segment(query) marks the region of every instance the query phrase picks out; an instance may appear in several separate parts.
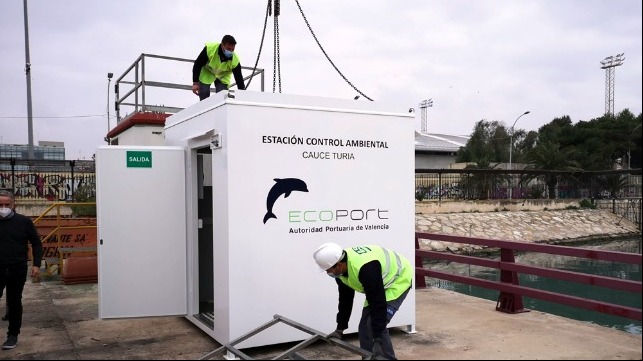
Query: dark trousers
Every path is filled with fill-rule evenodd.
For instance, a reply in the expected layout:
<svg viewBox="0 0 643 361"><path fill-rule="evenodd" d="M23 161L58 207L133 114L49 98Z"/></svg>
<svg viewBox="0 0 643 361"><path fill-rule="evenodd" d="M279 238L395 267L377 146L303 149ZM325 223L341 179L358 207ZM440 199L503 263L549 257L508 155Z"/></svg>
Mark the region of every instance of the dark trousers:
<svg viewBox="0 0 643 361"><path fill-rule="evenodd" d="M20 333L23 309L22 306L22 294L26 280L28 271L28 267L27 264L18 264L16 265L0 265L0 289L4 288L7 305L9 320L9 325L7 335L16 336Z"/></svg>
<svg viewBox="0 0 643 361"><path fill-rule="evenodd" d="M358 332L360 347L368 351L372 351L374 337L371 326L370 307L368 306L363 308L362 315L358 328ZM396 299L387 302L387 324L389 323L403 302L411 288L409 288L401 295ZM396 359L395 354L387 327L386 327L382 336L382 349L384 353L384 357L392 360Z"/></svg>
<svg viewBox="0 0 643 361"><path fill-rule="evenodd" d="M204 100L210 96L210 86L212 85L206 84L205 84L199 81L199 96L200 100ZM228 86L220 81L219 79L215 79L214 83L215 87L215 93L217 93L223 90L227 90Z"/></svg>

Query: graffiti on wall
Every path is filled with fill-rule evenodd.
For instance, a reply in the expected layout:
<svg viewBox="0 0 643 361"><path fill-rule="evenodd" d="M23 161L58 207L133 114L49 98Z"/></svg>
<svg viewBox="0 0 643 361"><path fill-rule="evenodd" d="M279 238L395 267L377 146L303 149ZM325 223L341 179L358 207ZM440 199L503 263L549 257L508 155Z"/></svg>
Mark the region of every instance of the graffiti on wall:
<svg viewBox="0 0 643 361"><path fill-rule="evenodd" d="M73 192L81 187L86 186L90 187L94 193L95 173L77 173L72 176L70 172L16 172L12 178L12 173L7 171L0 171L0 188L14 189L16 197L24 199L37 199L51 201L66 201L72 199Z"/></svg>
<svg viewBox="0 0 643 361"><path fill-rule="evenodd" d="M60 243L56 236L51 237L43 243L43 258L50 257L59 257L58 246L69 247L78 247L95 246L97 242L93 241L93 243L86 234L60 234Z"/></svg>

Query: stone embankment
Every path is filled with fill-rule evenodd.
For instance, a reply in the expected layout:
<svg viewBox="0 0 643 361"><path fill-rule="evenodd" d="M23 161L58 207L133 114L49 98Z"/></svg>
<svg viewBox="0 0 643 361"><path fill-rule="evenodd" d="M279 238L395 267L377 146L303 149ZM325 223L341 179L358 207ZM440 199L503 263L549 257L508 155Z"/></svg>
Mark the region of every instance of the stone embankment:
<svg viewBox="0 0 643 361"><path fill-rule="evenodd" d="M559 210L512 212L480 212L468 213L416 214L416 232L449 234L474 237L527 242L557 244L570 244L602 239L620 239L630 237L640 237L641 233L635 224L608 211L592 209L583 209L579 210ZM421 249L440 251L448 250L455 251L464 248L462 244L421 239L420 244ZM484 248L479 246L472 246L473 250Z"/></svg>

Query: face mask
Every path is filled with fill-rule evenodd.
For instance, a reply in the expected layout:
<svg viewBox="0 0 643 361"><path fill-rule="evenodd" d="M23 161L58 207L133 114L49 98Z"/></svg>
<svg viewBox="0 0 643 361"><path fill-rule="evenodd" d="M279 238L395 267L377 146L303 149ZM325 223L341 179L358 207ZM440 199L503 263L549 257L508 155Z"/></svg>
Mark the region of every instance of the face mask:
<svg viewBox="0 0 643 361"><path fill-rule="evenodd" d="M226 49L223 49L223 50L225 57L230 58L232 57L233 52L230 51Z"/></svg>
<svg viewBox="0 0 643 361"><path fill-rule="evenodd" d="M332 273L327 273L328 276L334 279L336 279L340 277L340 275L336 275Z"/></svg>
<svg viewBox="0 0 643 361"><path fill-rule="evenodd" d="M4 208L0 208L0 217L5 218L12 214L12 209L10 208L2 207Z"/></svg>

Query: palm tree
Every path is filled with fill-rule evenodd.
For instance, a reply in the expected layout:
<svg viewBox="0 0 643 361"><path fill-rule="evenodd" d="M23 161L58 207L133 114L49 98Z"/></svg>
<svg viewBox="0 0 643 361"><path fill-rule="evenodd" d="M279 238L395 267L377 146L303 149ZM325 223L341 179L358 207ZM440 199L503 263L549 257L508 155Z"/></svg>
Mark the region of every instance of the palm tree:
<svg viewBox="0 0 643 361"><path fill-rule="evenodd" d="M576 171L581 170L578 163L573 157L575 150L571 147L560 149L560 144L549 141L538 144L527 156L528 164L526 169L532 169L546 171ZM543 177L548 190L549 198L554 200L556 197L555 189L558 183L558 176L554 174L545 174Z"/></svg>
<svg viewBox="0 0 643 361"><path fill-rule="evenodd" d="M467 198L472 199L488 199L497 185L507 183L507 175L481 172L463 174L461 181L459 186ZM499 166L499 162L492 166L488 157L483 157L473 164L466 165L465 169L493 169Z"/></svg>
<svg viewBox="0 0 643 361"><path fill-rule="evenodd" d="M605 176L601 183L604 183L604 186L609 190L611 198L618 198L620 192L628 187L629 183L627 178L619 174L610 174Z"/></svg>

